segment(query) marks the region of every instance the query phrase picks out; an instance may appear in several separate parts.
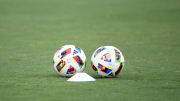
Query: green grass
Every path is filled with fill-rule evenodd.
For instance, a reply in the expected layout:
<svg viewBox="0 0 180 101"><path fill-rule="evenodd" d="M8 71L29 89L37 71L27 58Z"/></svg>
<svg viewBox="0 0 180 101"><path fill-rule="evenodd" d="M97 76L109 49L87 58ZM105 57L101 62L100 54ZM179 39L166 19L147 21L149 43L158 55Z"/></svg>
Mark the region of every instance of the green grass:
<svg viewBox="0 0 180 101"><path fill-rule="evenodd" d="M0 0L0 101L83 101L180 101L180 26L180 0L95 0ZM87 58L87 66L85 71L97 79L97 82L75 83L66 82L67 78L60 77L53 69L52 58L57 48L66 44L74 44L79 46L85 51ZM117 78L98 78L96 73L91 69L90 62L90 58L95 49L103 45L113 45L120 49L123 53L126 60L126 64L124 69Z"/></svg>

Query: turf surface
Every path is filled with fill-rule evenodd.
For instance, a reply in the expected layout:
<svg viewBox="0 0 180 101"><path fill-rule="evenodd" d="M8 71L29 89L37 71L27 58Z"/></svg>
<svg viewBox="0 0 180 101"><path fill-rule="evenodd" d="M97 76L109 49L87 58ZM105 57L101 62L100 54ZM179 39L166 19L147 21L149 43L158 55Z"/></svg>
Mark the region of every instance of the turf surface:
<svg viewBox="0 0 180 101"><path fill-rule="evenodd" d="M72 100L77 101L159 101L180 101L180 41L180 0L0 0L0 101L68 101ZM66 82L67 78L59 77L53 69L52 59L53 55L57 48L66 44L74 44L79 46L85 51L87 58L87 66L85 71L97 79L97 82L75 83ZM90 62L90 58L95 49L102 45L113 45L120 49L124 54L126 61L125 69L120 74L117 78L110 78L108 79L98 78L95 72L91 69Z"/></svg>

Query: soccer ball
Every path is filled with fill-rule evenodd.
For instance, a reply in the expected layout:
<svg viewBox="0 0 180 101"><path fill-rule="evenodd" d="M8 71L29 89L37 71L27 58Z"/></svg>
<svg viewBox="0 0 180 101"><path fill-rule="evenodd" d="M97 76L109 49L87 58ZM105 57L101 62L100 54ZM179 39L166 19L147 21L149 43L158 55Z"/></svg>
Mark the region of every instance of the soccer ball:
<svg viewBox="0 0 180 101"><path fill-rule="evenodd" d="M86 61L86 57L82 49L76 46L72 45L65 45L61 47L57 49L57 50L54 55L53 60L55 72L56 70L61 76L65 76L69 77L73 75L78 72L83 72L85 67Z"/></svg>
<svg viewBox="0 0 180 101"><path fill-rule="evenodd" d="M101 46L103 47L99 47L93 54L91 60L91 65L94 70L97 71L98 75L102 77L115 77L120 73L124 66L124 61L125 63L124 57L121 51L115 47L113 46Z"/></svg>

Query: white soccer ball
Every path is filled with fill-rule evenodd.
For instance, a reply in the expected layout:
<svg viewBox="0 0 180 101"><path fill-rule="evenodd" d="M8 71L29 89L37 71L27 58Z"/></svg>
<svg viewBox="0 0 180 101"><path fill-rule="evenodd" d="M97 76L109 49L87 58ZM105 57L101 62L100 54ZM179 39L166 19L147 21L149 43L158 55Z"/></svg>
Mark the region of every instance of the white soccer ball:
<svg viewBox="0 0 180 101"><path fill-rule="evenodd" d="M91 60L91 65L94 70L97 71L98 75L102 77L115 77L120 73L124 66L124 61L125 63L124 57L121 51L115 47L113 46L101 46L103 47L99 47L93 54Z"/></svg>
<svg viewBox="0 0 180 101"><path fill-rule="evenodd" d="M57 51L55 53L53 58L54 68L60 75L69 77L70 76L71 76L78 72L83 72L85 68L86 62L86 57L82 49L76 46L72 45L65 45L57 49Z"/></svg>

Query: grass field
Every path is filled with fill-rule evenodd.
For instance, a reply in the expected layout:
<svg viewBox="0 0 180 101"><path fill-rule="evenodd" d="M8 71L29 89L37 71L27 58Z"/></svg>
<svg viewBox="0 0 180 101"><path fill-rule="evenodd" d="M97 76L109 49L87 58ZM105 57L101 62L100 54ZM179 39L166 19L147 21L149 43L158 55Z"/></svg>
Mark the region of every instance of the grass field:
<svg viewBox="0 0 180 101"><path fill-rule="evenodd" d="M0 101L179 101L180 99L180 9L180 0L0 0ZM66 44L72 44L77 45L85 51L87 58L87 65L85 72L96 78L97 82L74 83L66 82L67 78L60 77L53 69L52 58L57 48ZM96 72L93 71L90 65L90 58L95 49L103 45L111 45L115 46L121 50L125 56L126 64L124 69L117 78L98 78Z"/></svg>

